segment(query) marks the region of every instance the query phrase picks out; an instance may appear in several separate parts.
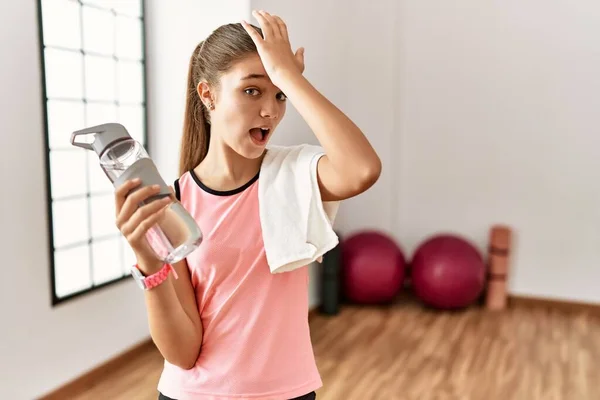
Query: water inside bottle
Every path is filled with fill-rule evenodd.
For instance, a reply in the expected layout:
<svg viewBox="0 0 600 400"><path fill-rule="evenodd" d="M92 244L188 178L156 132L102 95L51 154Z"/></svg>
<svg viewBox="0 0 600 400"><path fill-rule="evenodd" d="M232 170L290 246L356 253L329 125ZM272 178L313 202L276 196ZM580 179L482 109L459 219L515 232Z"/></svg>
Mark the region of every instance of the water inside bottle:
<svg viewBox="0 0 600 400"><path fill-rule="evenodd" d="M166 263L175 263L179 261L200 245L202 238L201 232L195 223L184 217L188 214L180 203L173 201L165 208L163 217L151 228L146 232L146 238L158 257Z"/></svg>

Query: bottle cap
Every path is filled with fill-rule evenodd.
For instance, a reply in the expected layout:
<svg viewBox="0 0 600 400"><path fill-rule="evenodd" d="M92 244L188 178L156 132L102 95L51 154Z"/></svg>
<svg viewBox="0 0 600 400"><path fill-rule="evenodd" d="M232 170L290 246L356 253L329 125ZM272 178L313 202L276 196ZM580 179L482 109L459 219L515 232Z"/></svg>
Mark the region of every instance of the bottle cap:
<svg viewBox="0 0 600 400"><path fill-rule="evenodd" d="M94 151L100 156L109 147L116 142L132 138L123 125L116 123L106 123L73 132L71 136L71 144L75 146ZM84 142L76 141L80 135L89 135L94 133L94 140L91 142Z"/></svg>

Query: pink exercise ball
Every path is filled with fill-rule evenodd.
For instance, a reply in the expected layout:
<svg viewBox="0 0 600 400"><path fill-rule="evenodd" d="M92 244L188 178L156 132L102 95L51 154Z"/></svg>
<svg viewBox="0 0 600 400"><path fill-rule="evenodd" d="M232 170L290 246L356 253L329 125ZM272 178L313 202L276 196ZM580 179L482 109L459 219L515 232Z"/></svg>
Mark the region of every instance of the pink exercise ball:
<svg viewBox="0 0 600 400"><path fill-rule="evenodd" d="M477 249L466 240L455 235L447 234L441 234L432 237L421 244L415 252L411 264L411 278L414 291L417 297L421 299L424 303L435 308L444 309L451 309L464 308L476 301L483 291L485 283L485 263Z"/></svg>
<svg viewBox="0 0 600 400"><path fill-rule="evenodd" d="M345 239L342 244L342 259L343 267L342 271L343 289L346 299L352 302L366 304L390 303L398 294L404 281L406 260L403 253L399 246L389 237L381 232L373 231L364 231L355 234Z"/></svg>

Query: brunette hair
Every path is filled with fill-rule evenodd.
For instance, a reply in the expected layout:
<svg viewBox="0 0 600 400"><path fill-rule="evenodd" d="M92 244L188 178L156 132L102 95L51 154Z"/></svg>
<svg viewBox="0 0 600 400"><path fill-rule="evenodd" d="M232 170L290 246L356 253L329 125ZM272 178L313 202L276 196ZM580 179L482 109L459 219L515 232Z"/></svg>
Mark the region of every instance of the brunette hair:
<svg viewBox="0 0 600 400"><path fill-rule="evenodd" d="M189 64L185 111L180 152L179 174L181 175L197 166L205 157L208 151L210 139L210 118L208 110L201 100L197 89L200 82L205 80L213 89L218 88L220 74L226 71L237 61L253 53L257 53L257 49L252 39L240 23L234 23L221 26L215 30L204 40L197 45L192 54ZM251 26L258 31L262 35L261 29L253 25Z"/></svg>

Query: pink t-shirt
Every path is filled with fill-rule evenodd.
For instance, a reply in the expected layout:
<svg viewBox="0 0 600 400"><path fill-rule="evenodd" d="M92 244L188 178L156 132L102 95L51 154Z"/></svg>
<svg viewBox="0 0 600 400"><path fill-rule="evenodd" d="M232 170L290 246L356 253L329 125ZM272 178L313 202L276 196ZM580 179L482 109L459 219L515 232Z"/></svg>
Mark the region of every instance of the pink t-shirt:
<svg viewBox="0 0 600 400"><path fill-rule="evenodd" d="M203 327L203 342L198 360L192 370L184 370L166 362L157 389L168 397L181 400L190 399L262 399L289 399L303 395L319 388L322 383L314 358L308 322L308 267L303 267L286 273L272 274L269 269L263 244L258 203L258 175L244 186L228 192L217 192L205 186L193 172L187 172L177 181L180 201L196 220L204 235L204 241L187 259Z"/></svg>

